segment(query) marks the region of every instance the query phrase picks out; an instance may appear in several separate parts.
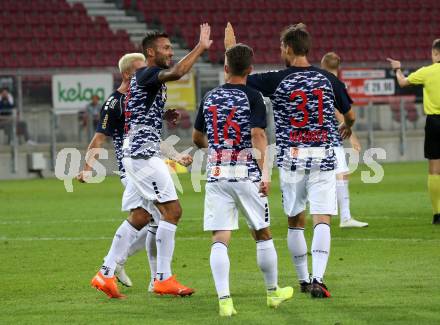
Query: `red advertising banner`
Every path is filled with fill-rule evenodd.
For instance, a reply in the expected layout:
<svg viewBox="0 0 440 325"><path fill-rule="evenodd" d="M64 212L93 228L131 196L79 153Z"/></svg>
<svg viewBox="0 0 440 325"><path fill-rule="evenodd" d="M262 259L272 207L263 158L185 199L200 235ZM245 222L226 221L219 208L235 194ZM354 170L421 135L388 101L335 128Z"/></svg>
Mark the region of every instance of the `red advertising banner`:
<svg viewBox="0 0 440 325"><path fill-rule="evenodd" d="M346 85L349 94L355 103L363 103L368 102L368 99L372 97L395 95L395 79L386 77L386 70L382 69L347 68L341 70L341 79Z"/></svg>

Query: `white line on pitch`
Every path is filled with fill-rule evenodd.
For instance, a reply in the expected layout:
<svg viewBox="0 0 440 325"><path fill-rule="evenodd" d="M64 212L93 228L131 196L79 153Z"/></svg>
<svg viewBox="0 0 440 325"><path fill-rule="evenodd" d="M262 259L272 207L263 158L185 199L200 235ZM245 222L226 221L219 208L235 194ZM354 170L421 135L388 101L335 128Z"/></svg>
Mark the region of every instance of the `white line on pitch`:
<svg viewBox="0 0 440 325"><path fill-rule="evenodd" d="M0 241L89 241L106 240L110 240L114 237L14 237L0 237ZM375 241L398 242L440 242L440 239L409 238L351 238L333 237L332 240L341 241ZM195 237L181 237L177 236L175 240L182 241L209 241L211 238ZM251 237L234 237L234 240L251 240ZM276 241L280 241L285 240L284 238L277 238Z"/></svg>
<svg viewBox="0 0 440 325"><path fill-rule="evenodd" d="M124 215L120 218L116 218L96 219L90 218L92 219L81 219L59 220L16 220L0 221L0 225L18 225L41 224L53 224L86 223L111 223L125 220ZM398 219L398 217L384 216L358 216L361 220L362 218L367 219L374 219L385 220ZM202 222L203 218L185 217L184 220L192 222L197 221ZM422 220L423 217L418 218L412 217L405 217L404 220Z"/></svg>
<svg viewBox="0 0 440 325"><path fill-rule="evenodd" d="M35 224L55 224L76 223L97 223L122 221L125 219L123 218L109 218L107 219L82 219L60 220L53 220L49 221L45 220L22 221L18 220L19 221L0 221L0 225L8 225Z"/></svg>

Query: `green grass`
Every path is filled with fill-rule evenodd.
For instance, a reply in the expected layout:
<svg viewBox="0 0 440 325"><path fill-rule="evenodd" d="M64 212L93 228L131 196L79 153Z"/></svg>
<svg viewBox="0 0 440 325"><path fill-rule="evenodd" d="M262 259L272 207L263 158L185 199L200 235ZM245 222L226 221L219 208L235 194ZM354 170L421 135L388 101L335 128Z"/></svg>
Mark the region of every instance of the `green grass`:
<svg viewBox="0 0 440 325"><path fill-rule="evenodd" d="M158 297L147 293L146 287L149 274L145 253L140 253L130 258L126 268L134 283L134 287L121 289L129 297L125 301L110 300L89 287L89 281L96 272L109 246L115 230L126 215L120 211L122 187L116 177L107 178L102 184L74 184L74 193L66 193L60 180L0 181L0 324L210 324L440 324L438 305L440 300L439 265L440 227L431 226L431 211L426 188L426 163L385 164L385 178L380 184L362 184L359 172L351 177L352 214L371 225L366 229L338 229L339 218L333 219L331 255L326 274L326 281L334 297L327 300L314 300L298 291L295 272L286 245L286 220L282 212L278 182L275 176L270 199L272 225L279 261L279 285L294 285L296 292L294 298L276 310L266 308L263 280L255 261L255 245L242 221L240 230L235 233L230 247L231 271L231 292L239 314L232 319L225 320L217 317L217 300L209 267L210 235L202 232L203 194L192 191L188 175L180 177L185 191L181 197L184 214L178 230L173 270L183 282L197 289L196 294L189 298ZM308 244L312 243L310 226L307 231Z"/></svg>

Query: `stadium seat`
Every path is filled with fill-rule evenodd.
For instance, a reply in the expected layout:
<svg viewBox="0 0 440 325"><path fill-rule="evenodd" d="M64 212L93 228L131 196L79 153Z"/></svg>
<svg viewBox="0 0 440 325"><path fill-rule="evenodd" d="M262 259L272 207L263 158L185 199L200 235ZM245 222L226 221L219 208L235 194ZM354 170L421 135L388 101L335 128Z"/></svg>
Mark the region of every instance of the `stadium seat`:
<svg viewBox="0 0 440 325"><path fill-rule="evenodd" d="M0 51L2 58L0 66L12 68L25 67L49 67L102 66L109 65L114 66L117 57L124 51L132 51L135 47L130 41L127 32L119 32L114 35L104 17L97 17L93 20L87 14L85 7L80 3L75 3L71 5L64 0L51 0L15 1L3 0L2 5L2 12L0 12L0 28L3 32L3 36L0 42ZM100 60L96 57L96 53L104 53L111 52L112 60ZM109 47L102 43L116 38L121 47L113 46ZM72 54L81 55L80 59L71 58Z"/></svg>
<svg viewBox="0 0 440 325"><path fill-rule="evenodd" d="M215 40L222 38L225 21L232 21L239 41L249 43L256 51L256 63L279 64L279 32L287 25L302 21L306 23L313 37L313 50L310 57L315 61L326 51L334 50L344 54L344 61L361 62L367 60L383 60L382 54L394 55L405 60L429 60L429 52L420 49L430 46L430 42L438 36L438 29L434 23L440 13L440 5L438 0L411 1L407 0L358 0L336 1L312 0L308 1L262 0L245 0L239 1L217 0L198 1L164 0L160 1L142 0L122 0L124 8L135 6L137 11L143 14L146 21L160 23L167 32L184 40L189 48L196 44L198 37L198 25L205 20L212 25L212 35ZM42 54L57 54L52 62L45 56L33 63L46 66L54 64L78 64L87 68L91 64L114 65L114 60L124 51L135 50L125 31L112 33L104 16L91 18L83 4L79 2L70 4L65 0L3 0L0 15L0 29L4 32L0 44L0 53L4 53L4 48L10 48L10 54L1 65L15 66L29 62L20 56L25 52L33 55ZM208 56L213 63L223 61L222 42L218 42ZM70 53L81 53L84 57L78 60L71 60ZM108 53L99 63L95 57L96 53ZM116 38L120 46L107 45ZM7 45L16 42L22 46L11 46ZM394 18L390 21L391 13Z"/></svg>

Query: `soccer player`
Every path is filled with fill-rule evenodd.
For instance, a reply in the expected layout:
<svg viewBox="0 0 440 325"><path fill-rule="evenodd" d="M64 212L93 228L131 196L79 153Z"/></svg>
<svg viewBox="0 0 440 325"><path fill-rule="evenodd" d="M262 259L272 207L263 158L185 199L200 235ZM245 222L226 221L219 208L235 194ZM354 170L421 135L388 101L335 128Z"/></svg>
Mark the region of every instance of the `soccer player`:
<svg viewBox="0 0 440 325"><path fill-rule="evenodd" d="M127 185L127 180L122 162L122 153L123 131L125 121L124 114L124 101L131 77L136 70L146 65L144 55L140 53L131 53L125 55L120 59L118 64L122 79L122 83L114 93L110 95L102 108L99 121L96 132L88 147L88 152L84 169L80 173L77 178L80 182L87 182L87 178L90 177L97 154L96 149L101 148L107 137L111 137L113 141L117 163L122 184L126 189ZM153 280L156 272L156 246L154 233L157 227L154 223L142 228L137 234L136 239L126 235L127 229L131 231L130 221L133 217L131 214L118 229L108 254L105 258L102 269L92 281L93 285L111 297L122 297L117 289L114 277L115 274L121 283L127 286L131 286L132 282L124 270L124 265L127 258L142 249L146 248ZM136 213L145 213L150 219L150 213L144 209L140 209ZM170 111L168 118L172 121L175 117L175 112ZM182 159L178 162L186 163L186 159ZM153 283L151 280L150 285L150 291ZM158 211L152 209L153 213Z"/></svg>
<svg viewBox="0 0 440 325"><path fill-rule="evenodd" d="M267 306L276 307L284 301L291 298L294 290L290 287L278 288L277 256L270 230L269 212L267 196L269 185L267 180L262 179L262 171L267 177L267 169L264 164L267 141L265 132L266 124L266 110L263 99L258 92L246 86L246 79L252 68L253 49L243 44L238 44L226 50L225 75L226 84L216 88L207 93L200 105L193 131L193 141L200 148L208 148L207 178L204 213L204 231L212 231L212 240L210 264L219 300L219 316L232 316L236 313L229 289L229 267L228 246L233 230L238 229L238 207L242 211L250 228L253 232L256 242L258 266L263 273L267 291Z"/></svg>
<svg viewBox="0 0 440 325"><path fill-rule="evenodd" d="M336 107L344 116L344 122L338 127L343 140L351 135L351 127L354 122L354 114L350 109L350 104L345 95L345 89L341 87L335 76L324 70L311 66L307 58L310 47L310 36L303 23L286 27L281 34L281 56L287 66L284 70L250 75L247 80L247 85L259 91L271 99L274 113L277 151L277 164L279 168L284 211L288 217L288 247L300 281L301 291L310 292L312 297L319 298L330 297L330 293L323 281L330 250L330 225L331 215L337 215L336 184L334 147L339 134L334 112ZM307 261L307 246L304 235L305 219L305 209L308 201L314 225L314 232L312 244L312 278L310 283ZM226 29L225 44L227 48L236 42L232 27L229 23Z"/></svg>
<svg viewBox="0 0 440 325"><path fill-rule="evenodd" d="M400 61L395 60L388 58L392 68L395 70L398 83L401 87L405 87L413 85L423 85L423 95L424 111L427 116L426 120L425 131L424 156L429 162L428 189L431 200L433 212L433 224L440 224L440 90L440 39L433 40L431 55L433 64L429 66L423 67L412 73L406 78L401 70L401 65Z"/></svg>
<svg viewBox="0 0 440 325"><path fill-rule="evenodd" d="M368 223L358 221L351 217L350 206L349 189L348 185L349 181L349 169L346 162L345 153L341 137L338 135L336 141L334 150L335 152L337 164L336 173L336 187L340 218L340 228L356 228L367 227ZM321 68L331 73L337 78L341 60L337 54L333 52L329 52L322 57L321 64ZM360 152L361 148L360 142L353 131L349 139L353 149ZM343 122L343 117L338 110L335 111L337 122ZM338 79L341 88L346 89L344 84ZM345 93L350 102L353 103L347 92Z"/></svg>
<svg viewBox="0 0 440 325"><path fill-rule="evenodd" d="M87 159L83 171L81 171L77 178L81 182L87 182L87 177L91 174L96 156L96 149L101 148L107 137L111 137L113 141L119 171L122 184L126 187L127 181L124 169L122 163L122 149L124 118L124 112L123 108L125 99L125 93L127 92L130 79L134 72L146 64L144 55L139 53L132 53L124 55L120 60L118 65L122 78L122 83L115 92L111 94L103 106L96 132L88 147ZM126 220L118 229L108 254L104 259L102 270L92 280L92 285L105 293L110 297L119 298L124 297L119 292L116 283L114 273L118 278L120 282L127 286L132 286L130 278L126 275L122 261L126 260L127 252L126 245L131 243L129 242L121 245L125 240L118 240L126 234L123 228L129 228L129 220ZM148 227L145 227L139 237L143 237L144 243L148 232ZM154 240L149 239L148 246L155 245ZM149 265L154 265L154 257L152 257ZM148 214L148 218L150 218L149 214L145 209L142 213ZM136 243L133 247L140 247ZM133 255L137 249L131 252Z"/></svg>
<svg viewBox="0 0 440 325"><path fill-rule="evenodd" d="M173 55L172 45L167 34L156 32L149 33L142 41L143 52L147 59L147 67L139 69L132 77L128 94L125 115L125 122L124 155L123 162L129 183L133 184L136 190L144 201L152 201L161 213L161 217L156 234L157 256L157 271L154 283L154 292L161 294L167 294L184 296L193 294L194 290L180 284L172 274L171 265L174 250L175 234L182 211L172 179L167 167L163 160L159 158L161 136L166 98L166 82L178 80L188 72L199 57L211 46L210 33L210 26L203 23L200 27L200 37L199 42L192 51L176 64L170 68ZM123 206L128 209L134 209L139 206L139 202L132 202L124 194L123 201ZM144 216L144 220L140 220L140 224L146 225L149 220Z"/></svg>

